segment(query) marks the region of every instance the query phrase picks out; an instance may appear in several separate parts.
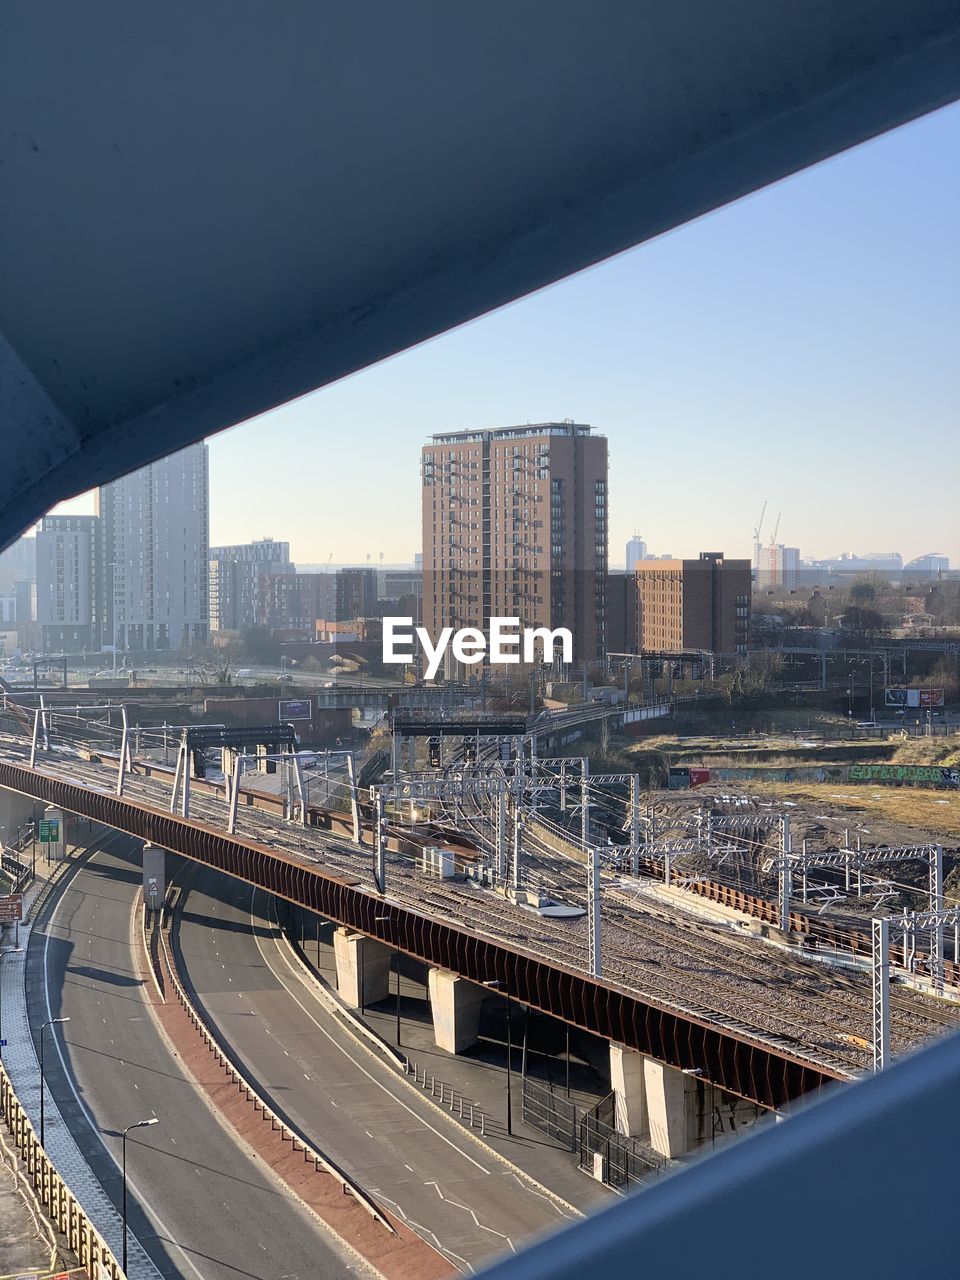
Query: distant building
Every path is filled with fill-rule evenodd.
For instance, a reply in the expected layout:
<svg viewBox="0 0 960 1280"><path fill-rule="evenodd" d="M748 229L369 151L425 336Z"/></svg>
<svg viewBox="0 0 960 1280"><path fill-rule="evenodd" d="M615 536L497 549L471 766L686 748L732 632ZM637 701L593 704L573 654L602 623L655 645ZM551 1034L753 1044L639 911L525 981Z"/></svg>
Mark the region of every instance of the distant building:
<svg viewBox="0 0 960 1280"><path fill-rule="evenodd" d="M209 635L208 475L208 447L201 442L99 488L98 512L102 521L99 590L104 643L116 643L121 651L136 653L161 651L173 653L206 643Z"/></svg>
<svg viewBox="0 0 960 1280"><path fill-rule="evenodd" d="M637 645L641 651L676 652L703 650L718 653L745 653L749 644L750 626L752 565L747 559L725 560L722 552L702 552L697 560L649 560L639 563L635 570L637 602Z"/></svg>
<svg viewBox="0 0 960 1280"><path fill-rule="evenodd" d="M616 654L637 652L637 580L635 571L626 573L610 573L607 578L605 602L606 606L606 652Z"/></svg>
<svg viewBox="0 0 960 1280"><path fill-rule="evenodd" d="M249 543L211 547L209 553L209 576L210 626L212 632L248 630L256 625L259 577L264 574L295 573L295 567L290 563L290 543L264 538Z"/></svg>
<svg viewBox="0 0 960 1280"><path fill-rule="evenodd" d="M902 556L897 552L873 552L862 555L846 552L838 556L824 559L806 559L802 561L802 571L806 577L809 572L827 577L831 576L870 573L886 574L893 579L899 579L904 566Z"/></svg>
<svg viewBox="0 0 960 1280"><path fill-rule="evenodd" d="M626 544L626 572L633 573L638 562L647 559L647 543L636 533Z"/></svg>
<svg viewBox="0 0 960 1280"><path fill-rule="evenodd" d="M97 516L48 515L44 518L36 538L37 596L37 623L40 630L41 648L44 653L75 653L101 650L101 618L97 608L101 553L101 522Z"/></svg>
<svg viewBox="0 0 960 1280"><path fill-rule="evenodd" d="M258 580L257 623L284 634L285 638L315 639L317 619L336 619L336 576L328 573L291 573L261 575Z"/></svg>
<svg viewBox="0 0 960 1280"><path fill-rule="evenodd" d="M904 573L915 577L928 578L935 578L949 573L950 569L949 557L940 553L927 553L909 561L904 567Z"/></svg>
<svg viewBox="0 0 960 1280"><path fill-rule="evenodd" d="M36 582L36 536L28 535L20 538L0 553L0 590L6 590L12 587L14 583L19 581Z"/></svg>
<svg viewBox="0 0 960 1280"><path fill-rule="evenodd" d="M795 590L800 584L800 553L798 548L775 544L759 548L756 583L758 588Z"/></svg>
<svg viewBox="0 0 960 1280"><path fill-rule="evenodd" d="M343 568L338 570L335 576L335 617L339 622L376 615L377 610L377 570L370 568Z"/></svg>
<svg viewBox="0 0 960 1280"><path fill-rule="evenodd" d="M423 587L424 625L435 638L444 626L486 628L491 616L517 617L523 627L570 628L576 661L595 658L605 651L605 592L607 577L607 440L591 434L590 426L567 421L435 435L422 451Z"/></svg>

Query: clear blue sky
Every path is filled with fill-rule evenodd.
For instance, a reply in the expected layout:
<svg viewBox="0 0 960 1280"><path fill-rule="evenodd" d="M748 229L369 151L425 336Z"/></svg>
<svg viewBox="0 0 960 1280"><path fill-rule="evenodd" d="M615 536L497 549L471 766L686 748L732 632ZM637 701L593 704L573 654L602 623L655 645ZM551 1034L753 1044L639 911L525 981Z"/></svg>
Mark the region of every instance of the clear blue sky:
<svg viewBox="0 0 960 1280"><path fill-rule="evenodd" d="M960 567L960 516L957 511L960 380L960 104L880 138L491 315L211 440L211 541L232 543L266 535L288 539L299 562L386 560L407 562L419 547L419 447L435 431L567 418L590 423L609 438L612 562L623 562L623 542L638 529L654 553L693 554L704 548L748 556L761 503L769 499L766 534L782 510L779 539L815 557L851 550L943 551Z"/></svg>

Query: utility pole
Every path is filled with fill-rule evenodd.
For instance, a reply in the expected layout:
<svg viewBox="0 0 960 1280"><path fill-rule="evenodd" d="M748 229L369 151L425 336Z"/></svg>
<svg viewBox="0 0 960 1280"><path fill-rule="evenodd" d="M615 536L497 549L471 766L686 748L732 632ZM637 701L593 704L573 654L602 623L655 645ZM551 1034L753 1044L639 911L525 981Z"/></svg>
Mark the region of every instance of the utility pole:
<svg viewBox="0 0 960 1280"><path fill-rule="evenodd" d="M784 814L780 820L780 847L778 890L778 909L780 930L789 935L790 927L792 865L792 850L789 814Z"/></svg>
<svg viewBox="0 0 960 1280"><path fill-rule="evenodd" d="M631 876L636 879L639 875L639 854L640 832L639 798L640 796L639 775L635 773L630 778L630 859Z"/></svg>
<svg viewBox="0 0 960 1280"><path fill-rule="evenodd" d="M590 823L589 818L589 761L587 757L582 757L581 763L580 801L581 807L581 845L586 850L589 844Z"/></svg>
<svg viewBox="0 0 960 1280"><path fill-rule="evenodd" d="M594 846L588 850L587 871L587 894L589 942L588 955L589 972L592 977L600 978L602 968L600 909L600 852L598 847Z"/></svg>

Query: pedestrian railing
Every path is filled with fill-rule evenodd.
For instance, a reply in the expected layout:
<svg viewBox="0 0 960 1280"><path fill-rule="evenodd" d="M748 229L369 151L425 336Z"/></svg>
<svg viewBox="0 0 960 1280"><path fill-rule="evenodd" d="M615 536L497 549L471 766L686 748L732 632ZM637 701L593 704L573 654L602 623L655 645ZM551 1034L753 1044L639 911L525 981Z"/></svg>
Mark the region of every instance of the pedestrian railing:
<svg viewBox="0 0 960 1280"><path fill-rule="evenodd" d="M17 1097L6 1071L0 1063L0 1113L15 1143L26 1170L27 1176L46 1214L66 1240L90 1280L125 1280L125 1274L108 1246L87 1216L82 1206L55 1167L50 1157L43 1147L24 1108Z"/></svg>
<svg viewBox="0 0 960 1280"><path fill-rule="evenodd" d="M413 1060L406 1059L403 1067L405 1074L442 1106L447 1106L451 1113L471 1128L479 1130L481 1136L485 1136L491 1126L490 1119L480 1106L466 1097L425 1069L421 1069Z"/></svg>

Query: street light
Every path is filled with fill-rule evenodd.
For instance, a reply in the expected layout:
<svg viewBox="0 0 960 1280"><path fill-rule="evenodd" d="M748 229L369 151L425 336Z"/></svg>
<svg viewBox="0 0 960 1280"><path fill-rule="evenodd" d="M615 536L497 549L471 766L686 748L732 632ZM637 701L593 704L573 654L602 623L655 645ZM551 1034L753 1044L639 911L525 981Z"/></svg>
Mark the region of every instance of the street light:
<svg viewBox="0 0 960 1280"><path fill-rule="evenodd" d="M512 1057L511 1006L511 999L509 991L499 980L494 979L483 982L483 986L493 990L501 990L505 996L506 1002L507 1032L507 1089L506 1112L506 1125L508 1135L512 1136L512 1069L511 1065Z"/></svg>
<svg viewBox="0 0 960 1280"><path fill-rule="evenodd" d="M0 1060L2 1060L3 1041L2 1036L2 974L0 974ZM19 946L5 951L0 951L0 965L6 955L22 953L23 948Z"/></svg>
<svg viewBox="0 0 960 1280"><path fill-rule="evenodd" d="M44 1147L45 1123L45 1088L44 1065L44 1033L48 1027L63 1024L70 1021L70 1017L62 1017L47 1021L42 1025L40 1035L40 1144Z"/></svg>
<svg viewBox="0 0 960 1280"><path fill-rule="evenodd" d="M158 1119L155 1115L152 1118L135 1122L122 1131L122 1272L127 1273L127 1180L126 1169L126 1141L128 1132L133 1129L153 1126L158 1123Z"/></svg>
<svg viewBox="0 0 960 1280"><path fill-rule="evenodd" d="M396 1032L397 1045L399 1049L401 1042L400 979L400 951L398 934L394 926L393 917L386 915L375 916L375 922L385 922L389 924L391 935L395 945L396 953L395 961L396 973Z"/></svg>

